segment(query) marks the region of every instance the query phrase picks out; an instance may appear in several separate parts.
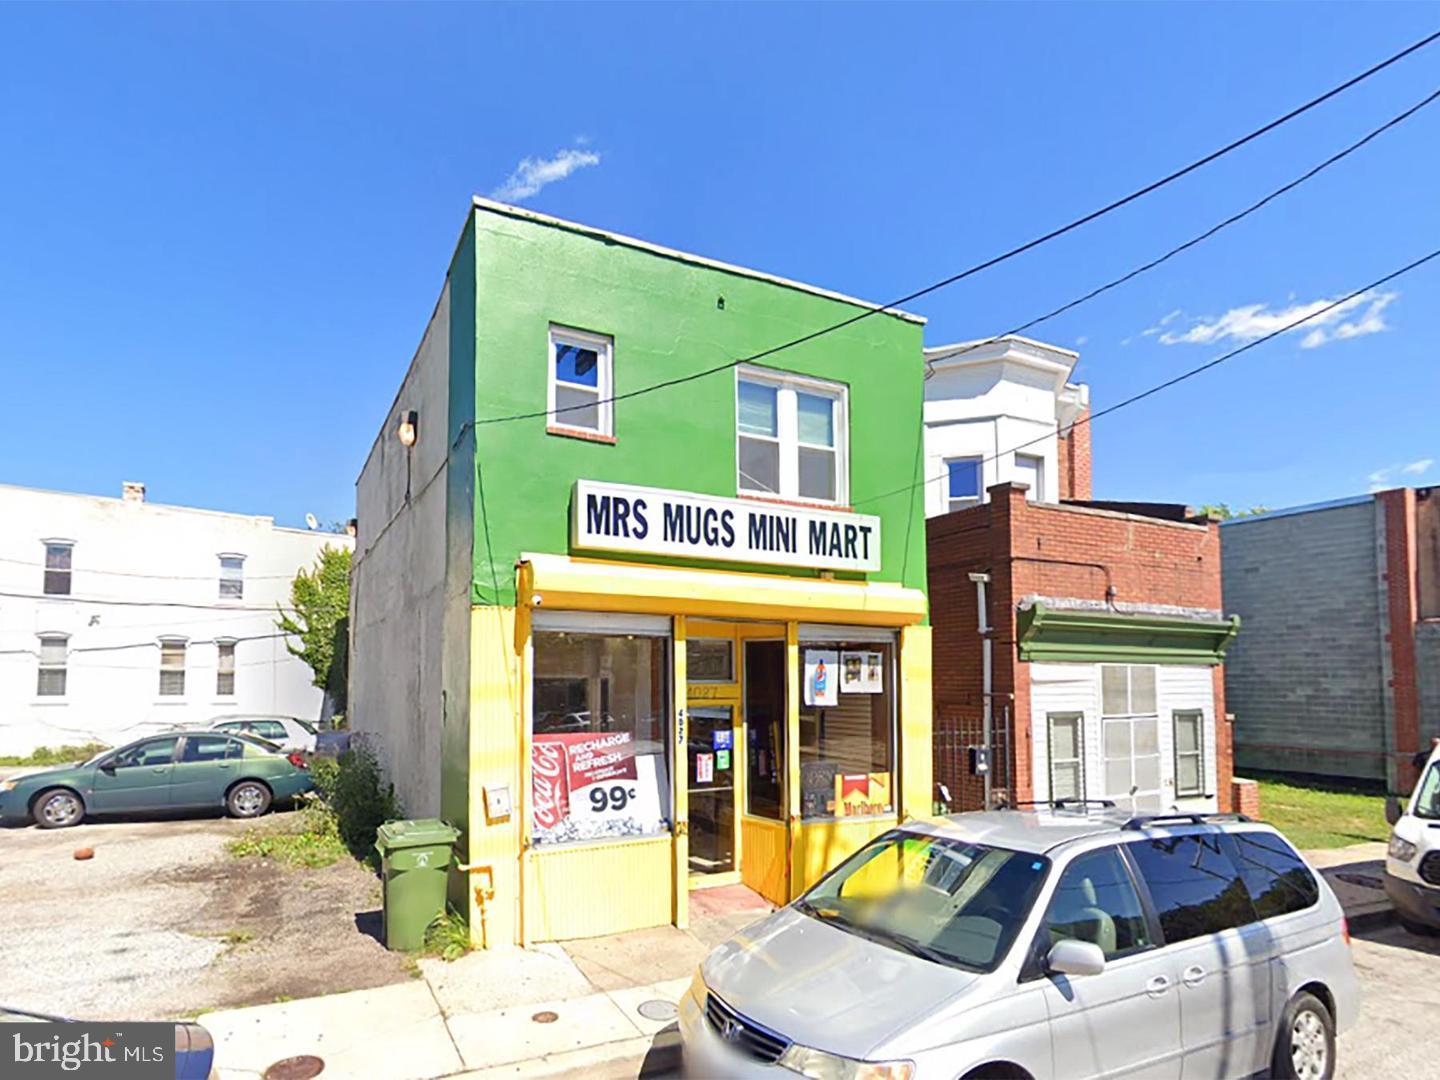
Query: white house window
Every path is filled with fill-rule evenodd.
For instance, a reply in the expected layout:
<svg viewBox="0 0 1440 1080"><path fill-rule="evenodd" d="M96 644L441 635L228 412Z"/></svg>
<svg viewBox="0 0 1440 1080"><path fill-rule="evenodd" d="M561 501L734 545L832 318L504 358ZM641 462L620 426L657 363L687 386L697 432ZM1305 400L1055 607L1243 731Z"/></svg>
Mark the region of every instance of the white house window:
<svg viewBox="0 0 1440 1080"><path fill-rule="evenodd" d="M1050 713L1047 717L1049 729L1050 771L1050 799L1084 799L1083 715L1079 713Z"/></svg>
<svg viewBox="0 0 1440 1080"><path fill-rule="evenodd" d="M62 633L55 635L39 635L39 661L37 691L37 695L43 697L62 697L66 695L67 682L68 636Z"/></svg>
<svg viewBox="0 0 1440 1080"><path fill-rule="evenodd" d="M216 694L221 697L233 697L235 692L236 642L232 640L217 640L217 677Z"/></svg>
<svg viewBox="0 0 1440 1080"><path fill-rule="evenodd" d="M550 429L587 433L607 437L613 437L613 344L612 338L552 325L549 334L548 410Z"/></svg>
<svg viewBox="0 0 1440 1080"><path fill-rule="evenodd" d="M797 376L741 368L737 378L737 485L738 491L830 503L844 503L848 498L847 420L845 387Z"/></svg>
<svg viewBox="0 0 1440 1080"><path fill-rule="evenodd" d="M161 639L160 645L161 653L159 683L159 695L164 696L183 696L185 692L185 668L187 643L185 639Z"/></svg>
<svg viewBox="0 0 1440 1080"><path fill-rule="evenodd" d="M1016 481L1028 485L1027 498L1033 501L1043 502L1046 498L1044 483L1044 458L1037 456L1016 453L1015 458Z"/></svg>
<svg viewBox="0 0 1440 1080"><path fill-rule="evenodd" d="M977 456L946 460L946 488L947 510L954 511L976 505L981 501L982 459Z"/></svg>
<svg viewBox="0 0 1440 1080"><path fill-rule="evenodd" d="M245 557L241 555L220 555L219 560L220 567L219 586L219 598L224 599L242 599L244 591L244 567Z"/></svg>
<svg viewBox="0 0 1440 1080"><path fill-rule="evenodd" d="M1177 710L1173 714L1176 793L1177 797L1196 797L1204 795L1205 778L1203 756L1203 713L1199 710Z"/></svg>
<svg viewBox="0 0 1440 1080"><path fill-rule="evenodd" d="M73 543L66 541L46 541L45 546L45 568L42 592L46 595L70 595L72 588L72 565Z"/></svg>
<svg viewBox="0 0 1440 1080"><path fill-rule="evenodd" d="M1156 667L1147 665L1102 665L1101 671L1103 746L1105 765L1105 796L1127 807L1139 809L1158 809L1160 805L1161 772L1156 697Z"/></svg>

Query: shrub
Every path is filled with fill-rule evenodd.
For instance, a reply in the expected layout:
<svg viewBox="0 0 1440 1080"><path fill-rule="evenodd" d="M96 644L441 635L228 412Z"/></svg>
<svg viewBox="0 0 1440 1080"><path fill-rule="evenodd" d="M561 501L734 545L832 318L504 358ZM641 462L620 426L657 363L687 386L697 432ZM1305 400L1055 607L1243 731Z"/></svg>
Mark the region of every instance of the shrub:
<svg viewBox="0 0 1440 1080"><path fill-rule="evenodd" d="M338 760L316 759L311 763L312 776L322 799L334 814L340 838L357 858L367 858L373 852L378 826L401 815L392 785L385 783L374 748L358 738Z"/></svg>
<svg viewBox="0 0 1440 1080"><path fill-rule="evenodd" d="M84 761L109 748L106 744L92 742L77 746L39 747L26 756L0 756L0 766L50 766L71 764Z"/></svg>
<svg viewBox="0 0 1440 1080"><path fill-rule="evenodd" d="M448 962L457 959L471 949L469 930L465 920L457 913L452 910L447 910L436 917L426 929L423 950L424 955L437 956Z"/></svg>

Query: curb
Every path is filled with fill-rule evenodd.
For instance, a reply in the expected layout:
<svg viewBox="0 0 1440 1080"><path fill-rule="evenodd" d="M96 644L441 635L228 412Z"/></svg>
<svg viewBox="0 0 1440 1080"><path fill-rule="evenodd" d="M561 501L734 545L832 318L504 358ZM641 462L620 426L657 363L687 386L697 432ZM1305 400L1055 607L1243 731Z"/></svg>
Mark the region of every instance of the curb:
<svg viewBox="0 0 1440 1080"><path fill-rule="evenodd" d="M1351 932L1366 932L1379 929L1392 924L1396 921L1396 914L1393 907L1385 907L1352 914L1347 914L1346 919Z"/></svg>

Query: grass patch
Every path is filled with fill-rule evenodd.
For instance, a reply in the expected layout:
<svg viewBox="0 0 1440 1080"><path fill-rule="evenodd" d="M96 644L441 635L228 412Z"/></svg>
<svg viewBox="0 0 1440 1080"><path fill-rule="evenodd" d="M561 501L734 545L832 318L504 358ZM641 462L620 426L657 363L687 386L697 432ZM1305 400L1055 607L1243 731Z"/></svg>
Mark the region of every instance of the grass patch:
<svg viewBox="0 0 1440 1080"><path fill-rule="evenodd" d="M469 929L464 919L455 912L448 910L435 918L426 930L424 946L421 951L422 955L439 957L447 962L455 960L471 950Z"/></svg>
<svg viewBox="0 0 1440 1080"><path fill-rule="evenodd" d="M71 764L84 761L109 748L105 743L89 743L75 746L39 747L27 756L0 756L0 766L40 767Z"/></svg>
<svg viewBox="0 0 1440 1080"><path fill-rule="evenodd" d="M285 865L298 868L317 869L332 865L350 854L340 835L335 815L321 802L313 799L300 813L300 828L281 832L264 828L252 828L226 846L232 856L239 858L255 857L273 859Z"/></svg>
<svg viewBox="0 0 1440 1080"><path fill-rule="evenodd" d="M1300 784L1291 780L1259 779L1262 820L1273 825L1288 837L1295 846L1303 850L1343 847L1366 842L1387 840L1391 831L1384 817L1385 800L1383 795L1314 784Z"/></svg>

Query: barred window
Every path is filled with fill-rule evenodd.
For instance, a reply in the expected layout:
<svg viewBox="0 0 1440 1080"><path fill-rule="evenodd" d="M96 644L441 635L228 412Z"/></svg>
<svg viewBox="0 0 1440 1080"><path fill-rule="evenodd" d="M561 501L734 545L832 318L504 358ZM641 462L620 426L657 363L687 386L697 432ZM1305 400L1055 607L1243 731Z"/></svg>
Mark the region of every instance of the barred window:
<svg viewBox="0 0 1440 1080"><path fill-rule="evenodd" d="M185 639L162 639L160 644L161 652L159 683L159 695L164 696L183 696L185 692L185 679L186 643Z"/></svg>
<svg viewBox="0 0 1440 1080"><path fill-rule="evenodd" d="M39 639L40 643L37 695L47 697L62 697L66 695L67 683L68 639L67 635L41 635Z"/></svg>

